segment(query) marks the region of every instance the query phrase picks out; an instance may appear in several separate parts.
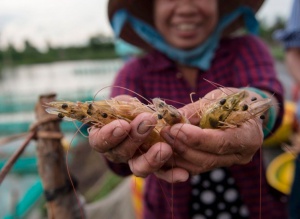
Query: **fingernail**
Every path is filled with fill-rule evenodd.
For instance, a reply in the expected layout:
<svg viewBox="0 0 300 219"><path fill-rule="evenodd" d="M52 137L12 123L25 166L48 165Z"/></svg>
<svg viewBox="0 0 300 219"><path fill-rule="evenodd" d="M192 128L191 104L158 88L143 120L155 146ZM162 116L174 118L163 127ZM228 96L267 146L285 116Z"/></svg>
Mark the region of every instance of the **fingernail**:
<svg viewBox="0 0 300 219"><path fill-rule="evenodd" d="M188 149L187 146L179 142L180 143L174 144L173 143L173 148L176 153L181 154L185 153Z"/></svg>
<svg viewBox="0 0 300 219"><path fill-rule="evenodd" d="M116 127L113 131L113 133L112 133L114 137L120 137L124 135L125 133L124 129L120 127Z"/></svg>
<svg viewBox="0 0 300 219"><path fill-rule="evenodd" d="M161 150L159 151L158 151L155 157L156 161L163 162L164 162L169 158L169 154L162 150Z"/></svg>
<svg viewBox="0 0 300 219"><path fill-rule="evenodd" d="M141 122L138 126L137 130L139 134L144 134L150 129L152 124L149 120L144 120L146 121Z"/></svg>
<svg viewBox="0 0 300 219"><path fill-rule="evenodd" d="M179 182L184 182L188 180L189 178L189 173L187 171L183 171L185 172L181 172L183 173L179 176L178 177L176 180L179 184Z"/></svg>

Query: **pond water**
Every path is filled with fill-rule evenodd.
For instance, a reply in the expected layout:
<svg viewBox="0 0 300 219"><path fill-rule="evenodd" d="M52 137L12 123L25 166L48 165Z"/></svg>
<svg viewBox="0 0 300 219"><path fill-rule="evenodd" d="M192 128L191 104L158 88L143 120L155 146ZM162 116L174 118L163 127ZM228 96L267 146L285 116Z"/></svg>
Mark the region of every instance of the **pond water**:
<svg viewBox="0 0 300 219"><path fill-rule="evenodd" d="M96 92L105 87L111 85L116 74L123 64L123 61L119 59L114 60L96 61L87 60L81 61L57 62L46 64L25 65L12 68L5 68L0 72L0 169L4 166L7 160L20 146L24 141L24 137L19 137L10 142L5 143L1 143L7 137L16 134L28 131L29 127L35 120L34 107L40 95L50 93L57 93L57 99L73 100L72 101L80 100L83 101L92 99ZM0 189L1 199L0 214L0 218L24 218L30 209L34 209L43 193L41 182L37 173L37 160L35 154L36 147L35 141L31 141L22 155L14 165L10 172L6 177ZM72 146L77 144L76 139L73 139L76 128L72 122L62 122L61 126L65 136L66 142L72 142ZM96 98L101 99L105 98L109 95L110 87L102 90Z"/></svg>
<svg viewBox="0 0 300 219"><path fill-rule="evenodd" d="M39 95L49 93L57 93L57 99L73 100L71 101L82 100L91 100L96 92L105 87L111 85L116 73L124 63L121 59L108 60L94 61L89 60L79 61L71 61L57 62L45 64L26 65L10 68L4 68L0 74L0 136L7 133L20 131L17 127L21 127L24 122L26 124L23 129L27 127L26 125L34 119L34 114L33 112L34 106L38 99ZM102 99L108 96L111 89L107 88L102 90L97 97L97 99ZM7 128L1 128L1 124Z"/></svg>
<svg viewBox="0 0 300 219"><path fill-rule="evenodd" d="M32 98L44 93L55 92L60 95L65 94L70 94L74 91L76 95L81 92L96 91L105 86L110 85L116 73L123 63L120 59L115 60L101 61L80 61L56 62L47 64L25 65L13 68L6 68L1 72L0 87L0 92L1 96L11 96L15 98L22 96L28 96Z"/></svg>

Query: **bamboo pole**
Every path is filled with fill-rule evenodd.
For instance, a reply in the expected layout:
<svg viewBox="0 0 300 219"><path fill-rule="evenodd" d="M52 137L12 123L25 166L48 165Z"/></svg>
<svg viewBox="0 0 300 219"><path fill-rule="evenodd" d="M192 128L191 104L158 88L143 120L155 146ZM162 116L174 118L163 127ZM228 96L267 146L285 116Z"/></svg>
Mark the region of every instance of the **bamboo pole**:
<svg viewBox="0 0 300 219"><path fill-rule="evenodd" d="M65 155L61 142L62 136L59 125L59 120L53 120L47 123L41 123L37 128L37 146L38 170L41 178L45 193L45 197L47 202L48 219L70 219L85 218L84 210L74 190L74 186L73 181L70 181L68 172L67 171ZM44 103L55 100L55 94L50 94L48 95L42 95L36 105L35 111L38 122L45 117L50 115L46 111L45 113Z"/></svg>

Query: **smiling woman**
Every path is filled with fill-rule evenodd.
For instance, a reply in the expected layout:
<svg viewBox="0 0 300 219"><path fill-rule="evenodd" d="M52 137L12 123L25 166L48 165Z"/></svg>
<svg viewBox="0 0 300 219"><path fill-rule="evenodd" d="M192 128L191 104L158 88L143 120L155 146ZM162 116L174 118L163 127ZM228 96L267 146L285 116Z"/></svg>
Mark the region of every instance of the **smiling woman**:
<svg viewBox="0 0 300 219"><path fill-rule="evenodd" d="M218 15L217 11L218 9L217 0L207 1L193 1L193 4L187 4L184 1L179 4L176 3L176 1L168 1L166 4L164 0L155 1L154 8L155 15L154 16L154 24L160 33L165 36L165 40L176 47L183 49L191 49L196 45L202 43L213 31L217 23L218 19Z"/></svg>
<svg viewBox="0 0 300 219"><path fill-rule="evenodd" d="M259 29L255 14L264 1L238 0L219 1L203 0L147 0L143 1L135 0L128 1L110 0L108 7L109 17L116 36L145 50L145 54L128 62L119 72L114 81L111 96L121 100L124 94L149 99L158 97L172 101L174 107L179 108L179 112L189 119L189 123L179 124L169 123L159 131L164 141L153 143L145 150L144 145L149 146L148 137L156 123L152 113L141 113L131 121L122 120L110 122L102 127L92 129L89 136L91 146L105 156L112 170L121 175L133 174L137 176L146 177L144 195L144 218L176 219L215 218L255 219L260 218L286 218L285 204L268 192L268 186L263 175L262 154L258 152L263 140L263 127L268 126L265 130L274 131L278 126L282 118L283 89L276 75L271 57L264 43L257 37L253 35ZM246 123L225 130L205 129L199 127L199 114L204 112L202 103L206 101L215 103L229 113L228 105L234 102L229 101L231 92L238 94L245 88L248 94L240 93L246 101L266 101L273 106L261 118L265 118L265 122L253 117ZM215 120L203 117L212 128L221 125L217 122L223 119L223 115L218 115ZM242 27L246 27L251 34L230 34ZM211 84L224 86L221 93L226 95L226 100L219 99L221 90ZM191 100L191 92L196 100L203 97L200 101L189 104ZM165 112L158 113L158 119L164 118ZM197 113L195 109L200 106L203 111ZM241 109L247 110L248 106L240 105ZM215 177L216 173L220 173L222 177ZM127 89L118 89L123 86ZM164 104L157 105L163 108Z"/></svg>

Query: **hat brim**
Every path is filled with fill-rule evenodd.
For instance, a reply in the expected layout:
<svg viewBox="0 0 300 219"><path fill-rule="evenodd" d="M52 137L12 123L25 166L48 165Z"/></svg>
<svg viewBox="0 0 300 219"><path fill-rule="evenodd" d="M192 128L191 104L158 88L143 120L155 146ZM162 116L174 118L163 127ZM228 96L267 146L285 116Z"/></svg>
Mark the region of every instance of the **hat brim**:
<svg viewBox="0 0 300 219"><path fill-rule="evenodd" d="M275 158L272 161L267 168L266 175L267 180L270 185L274 188L283 193L288 195L290 192L293 179L293 175L295 168L295 163L294 163L296 158L294 154L287 152L286 152L279 155Z"/></svg>
<svg viewBox="0 0 300 219"><path fill-rule="evenodd" d="M114 14L114 13L120 9L126 9L133 15L143 20L149 24L153 26L153 0L109 0L108 7L108 14L110 22ZM256 13L263 4L264 0L232 0L228 1L224 0L219 0L219 16L221 17L231 12L240 6L247 6L253 9L254 12ZM131 27L131 26L126 23L120 35L120 38L133 45L145 50L150 50L152 49L151 45L150 45L140 38ZM234 32L245 25L241 17L232 23L223 31L223 35L228 35Z"/></svg>

